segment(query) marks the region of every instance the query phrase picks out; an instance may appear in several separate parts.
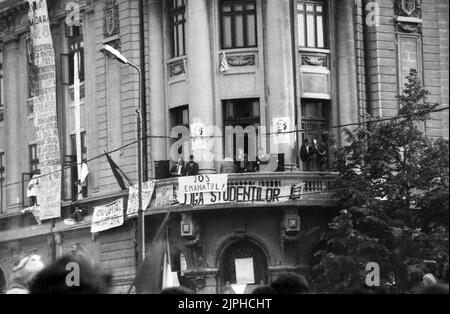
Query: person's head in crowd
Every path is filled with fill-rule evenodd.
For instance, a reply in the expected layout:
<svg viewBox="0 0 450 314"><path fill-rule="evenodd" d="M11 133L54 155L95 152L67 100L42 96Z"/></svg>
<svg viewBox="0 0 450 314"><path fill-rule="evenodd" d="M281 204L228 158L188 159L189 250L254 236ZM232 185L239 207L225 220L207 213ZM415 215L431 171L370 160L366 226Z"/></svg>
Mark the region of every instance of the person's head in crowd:
<svg viewBox="0 0 450 314"><path fill-rule="evenodd" d="M427 287L429 286L433 286L438 284L438 282L435 277L435 276L431 274L427 274L423 276L423 278L422 282L423 286Z"/></svg>
<svg viewBox="0 0 450 314"><path fill-rule="evenodd" d="M30 286L35 279L36 275L44 268L44 263L41 261L41 257L37 255L31 255L21 259L13 268L12 273L11 279L12 283L11 287L7 290L6 294L28 294Z"/></svg>
<svg viewBox="0 0 450 314"><path fill-rule="evenodd" d="M271 283L270 287L274 289L278 294L305 294L309 292L309 285L305 277L299 274L291 272L282 273L278 276L276 280Z"/></svg>
<svg viewBox="0 0 450 314"><path fill-rule="evenodd" d="M80 255L74 254L70 254L62 257L48 266L38 273L30 288L30 294L46 294L50 295L57 294L105 294L109 293L110 287L112 282L112 278L111 274L102 271L96 267L87 259Z"/></svg>
<svg viewBox="0 0 450 314"><path fill-rule="evenodd" d="M190 159L189 157L190 162L194 162L194 155L190 155Z"/></svg>
<svg viewBox="0 0 450 314"><path fill-rule="evenodd" d="M423 287L419 290L419 294L429 294L434 295L445 294L449 294L449 285L440 285L436 284L436 285L427 286Z"/></svg>
<svg viewBox="0 0 450 314"><path fill-rule="evenodd" d="M196 294L196 292L192 290L185 287L179 286L181 287L173 287L164 289L161 294L173 294L177 295L190 294Z"/></svg>
<svg viewBox="0 0 450 314"><path fill-rule="evenodd" d="M271 287L269 286L260 286L258 287L252 291L252 294L255 295L270 295L277 294L277 291Z"/></svg>

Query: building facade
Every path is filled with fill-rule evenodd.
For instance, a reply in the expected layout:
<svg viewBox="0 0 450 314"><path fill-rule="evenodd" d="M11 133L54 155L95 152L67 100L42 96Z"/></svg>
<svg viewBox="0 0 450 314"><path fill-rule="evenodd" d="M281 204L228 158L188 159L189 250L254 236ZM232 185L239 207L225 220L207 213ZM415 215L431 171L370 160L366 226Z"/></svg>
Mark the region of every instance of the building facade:
<svg viewBox="0 0 450 314"><path fill-rule="evenodd" d="M321 247L320 236L338 209L327 187L336 174L326 171L329 160L319 169L307 169L298 156L305 139L326 143L331 134L339 146L343 141L339 126L360 124L369 115L382 118L395 116L400 106L397 100L410 69L417 70L433 102L448 107L448 2L444 0L192 0L79 0L47 0L51 33L55 52L57 117L62 167L61 217L37 223L33 215L22 210L32 205L26 191L31 178L39 172L38 145L34 127L33 86L31 79L28 4L24 1L0 0L0 290L7 288L15 258L37 251L48 262L71 251L84 250L114 274L114 292L126 293L137 272L136 217L126 217L122 226L99 233L91 233L91 221L94 208L128 197L128 190L119 187L104 152L108 153L131 181L137 180L136 110L140 97L144 95L144 180L155 180L155 194L145 214L147 251L152 251L151 242L166 214L170 211L168 229L172 269L178 272L181 281L201 293L221 293L246 280L242 276L252 274L246 281L255 285L269 282L278 272L288 270L308 273L315 262L314 252ZM271 169L228 174L228 187L235 187L236 195L217 203L200 199L198 195L184 201L174 199L178 185L178 179L166 177L178 158L193 154L202 175L220 173L228 156L235 159L238 135L225 136L228 126L255 129L257 134L242 131L245 154L250 155L262 146L277 164ZM80 85L81 159L88 165L89 174L79 194L77 183L78 177L75 109L74 56L78 56ZM427 135L434 138L449 137L448 110L434 115L423 127ZM108 57L101 50L104 45L112 46L143 70L143 85L133 68ZM247 187L259 188L266 196L244 202ZM84 209L84 219L74 224L66 224L76 208ZM191 129L188 138L179 138L179 126ZM272 151L271 140L278 142L278 151ZM221 137L210 131L210 126L220 131ZM212 136L208 142L201 136ZM178 147L184 139L187 145Z"/></svg>

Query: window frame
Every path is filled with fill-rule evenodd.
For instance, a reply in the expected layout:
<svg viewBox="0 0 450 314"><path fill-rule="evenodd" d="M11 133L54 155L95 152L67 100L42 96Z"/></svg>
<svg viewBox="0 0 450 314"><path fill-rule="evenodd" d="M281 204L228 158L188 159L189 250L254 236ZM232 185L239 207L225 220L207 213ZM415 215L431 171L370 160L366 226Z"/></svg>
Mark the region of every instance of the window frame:
<svg viewBox="0 0 450 314"><path fill-rule="evenodd" d="M296 42L298 47L302 49L330 49L329 22L329 10L328 1L324 0L296 0L295 5L295 12L297 38ZM309 35L308 37L309 30L307 18L309 14L314 17L314 46L309 46ZM317 19L318 15L322 17L322 24L323 47L318 47L318 40L319 36ZM300 29L300 25L299 16L301 13L303 16L303 34L301 34ZM306 6L309 5L314 5L313 14L308 13ZM322 12L318 14L317 9L318 4L322 6ZM304 41L304 45L301 45L301 39L303 35ZM303 10L299 9L299 5L304 5Z"/></svg>
<svg viewBox="0 0 450 314"><path fill-rule="evenodd" d="M258 19L257 4L257 0L219 0L220 29L220 41L221 49L224 50L239 49L254 48L258 48ZM242 15L243 19L243 46L236 46L236 15ZM224 32L224 17L231 16L231 47L226 47ZM253 45L248 44L249 40L248 25L248 16L254 15L254 38L255 44ZM236 5L240 5L244 6L242 11L235 11L233 7ZM231 12L224 12L223 7L228 5L232 7ZM250 10L246 9L245 6L253 3L254 8Z"/></svg>
<svg viewBox="0 0 450 314"><path fill-rule="evenodd" d="M172 58L176 58L186 56L187 52L186 45L186 24L187 20L186 15L186 0L170 0L168 13L169 19L170 36L171 56ZM183 43L182 44L182 52L179 43L180 36L179 31L180 25L183 33L182 36ZM178 1L181 1L181 5L178 5ZM180 20L177 19L181 16Z"/></svg>
<svg viewBox="0 0 450 314"><path fill-rule="evenodd" d="M4 189L4 183L6 179L5 177L6 169L6 156L5 152L1 151L0 152L0 213L3 213L4 211L3 202L4 204L4 194L5 196Z"/></svg>
<svg viewBox="0 0 450 314"><path fill-rule="evenodd" d="M33 175L39 174L39 166L38 149L37 144L30 144L29 147L29 158L30 174Z"/></svg>
<svg viewBox="0 0 450 314"><path fill-rule="evenodd" d="M79 66L80 64L79 73L80 83L83 83L85 80L85 71L84 48L84 44L83 27L81 22L80 26L65 26L65 37L67 38L67 42L68 52L61 54L61 71L63 71L62 76L62 85L70 86L74 85L74 64L73 59L75 54L79 52ZM63 64L64 60L66 65L65 67Z"/></svg>
<svg viewBox="0 0 450 314"><path fill-rule="evenodd" d="M78 178L78 167L76 151L76 134L70 134L70 142L72 155L70 155L71 159L70 168L71 172L70 177L70 189L73 202L76 201L78 196L78 189L75 188L75 184ZM80 132L81 136L81 144L82 162L85 163L87 162L87 132L85 131ZM88 179L86 179L82 186L82 194L83 198L88 197Z"/></svg>

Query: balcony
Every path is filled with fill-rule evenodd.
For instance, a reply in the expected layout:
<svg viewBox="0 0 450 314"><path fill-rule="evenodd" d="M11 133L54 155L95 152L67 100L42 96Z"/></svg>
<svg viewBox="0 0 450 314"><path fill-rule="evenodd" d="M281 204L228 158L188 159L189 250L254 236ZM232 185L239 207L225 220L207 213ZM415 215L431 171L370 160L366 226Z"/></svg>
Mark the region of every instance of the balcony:
<svg viewBox="0 0 450 314"><path fill-rule="evenodd" d="M193 197L188 197L177 200L178 178L160 180L156 182L154 196L146 214L151 215L165 213L169 209L174 212L235 208L268 207L290 207L294 206L309 207L333 207L337 205L336 201L333 197L333 192L329 190L330 184L337 177L337 173L325 172L305 172L296 171L292 172L264 172L232 174L228 174L228 192L221 197L218 192L213 198L208 192L202 198L199 194Z"/></svg>

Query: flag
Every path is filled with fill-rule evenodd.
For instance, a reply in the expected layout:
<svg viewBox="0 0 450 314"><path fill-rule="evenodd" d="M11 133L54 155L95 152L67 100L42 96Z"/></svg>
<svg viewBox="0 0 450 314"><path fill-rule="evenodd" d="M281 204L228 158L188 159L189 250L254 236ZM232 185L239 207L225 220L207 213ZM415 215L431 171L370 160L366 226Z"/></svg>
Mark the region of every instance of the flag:
<svg viewBox="0 0 450 314"><path fill-rule="evenodd" d="M220 72L225 72L229 71L229 66L225 52L222 52L221 56L220 67Z"/></svg>
<svg viewBox="0 0 450 314"><path fill-rule="evenodd" d="M177 272L172 272L171 263L170 246L169 242L168 229L166 224L166 252L164 253L164 257L162 286L162 290L167 289L165 288L179 287L180 285Z"/></svg>
<svg viewBox="0 0 450 314"><path fill-rule="evenodd" d="M135 280L133 284L136 289L136 293L141 294L160 294L162 286L164 269L166 265L164 258L166 251L167 242L164 231L170 215L170 211L168 211L159 228L156 233L154 238L146 254L146 256L136 275Z"/></svg>
<svg viewBox="0 0 450 314"><path fill-rule="evenodd" d="M87 163L83 163L81 167L81 173L79 178L81 185L85 181L89 173L89 169L88 168Z"/></svg>
<svg viewBox="0 0 450 314"><path fill-rule="evenodd" d="M105 152L106 157L113 173L116 180L122 190L126 190L128 188L125 183L124 178L126 182L129 186L133 186L133 185L131 181L120 168L113 160L109 155L109 154Z"/></svg>

